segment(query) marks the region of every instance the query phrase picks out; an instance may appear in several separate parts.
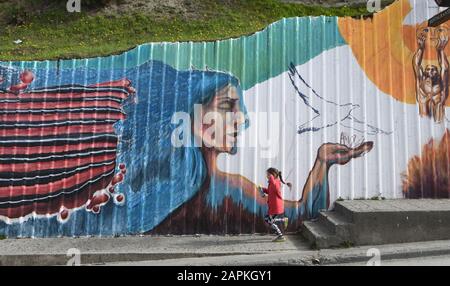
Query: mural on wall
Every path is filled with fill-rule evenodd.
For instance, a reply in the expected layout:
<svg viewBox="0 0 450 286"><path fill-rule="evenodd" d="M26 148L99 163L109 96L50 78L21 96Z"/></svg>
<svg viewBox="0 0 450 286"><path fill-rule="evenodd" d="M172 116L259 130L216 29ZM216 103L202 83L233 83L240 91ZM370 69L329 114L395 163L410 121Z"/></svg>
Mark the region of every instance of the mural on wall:
<svg viewBox="0 0 450 286"><path fill-rule="evenodd" d="M450 198L450 183L449 179L450 171L449 157L450 155L450 130L447 129L440 140L432 139L426 144L423 147L421 154L410 159L407 170L403 175L404 179L403 184L403 191L406 198Z"/></svg>
<svg viewBox="0 0 450 286"><path fill-rule="evenodd" d="M113 127L113 123L126 118L120 107L125 99L135 92L127 79L87 86L77 85L68 85L52 86L27 90L34 79L33 72L25 71L20 74L18 83L0 91L1 96L0 119L1 132L0 141L0 217L10 219L22 218L32 214L44 216L57 215L59 221L63 222L69 218L71 210L82 207L94 213L99 213L102 206L107 203L112 195L117 205L124 202L124 194L114 194L115 186L123 180L126 169L124 164L119 164L119 172L115 174L118 139Z"/></svg>
<svg viewBox="0 0 450 286"><path fill-rule="evenodd" d="M303 220L315 218L320 210L331 208L337 198L350 199L380 196L388 198L444 197L427 192L417 186L437 187L448 169L445 161L425 160L446 152L436 140L447 143L445 108L448 91L448 40L445 26L425 32L420 14L424 7L416 1L400 0L369 19L311 17L284 19L251 36L207 43L158 43L143 45L121 55L83 60L0 63L0 126L0 233L10 237L148 234L239 233L268 232L263 218L267 211L267 200L260 195L258 185L266 185L265 170L271 166L282 170L284 179L292 184L292 188L283 190L285 214L289 219L289 230L296 230ZM415 98L425 98L425 105L418 104ZM431 168L440 172L421 172Z"/></svg>
<svg viewBox="0 0 450 286"><path fill-rule="evenodd" d="M131 215L131 219L137 218L144 225L141 230L156 233L223 233L225 228L232 233L262 231L266 229L263 218L267 204L259 195L256 184L245 178L220 171L215 161L220 153L236 154L238 133L252 123L246 116L246 107L238 79L228 73L195 70L179 71L158 61L150 61L138 67L137 102L133 102L126 114L122 111L122 103L135 92L131 82L127 79L85 86L76 84L27 89L35 77L29 70L20 74L19 82L3 92L5 101L1 111L3 115L1 124L10 127L2 142L9 150L3 150L4 192L1 213L7 219L23 218L30 214L37 216L56 215L60 224L69 219L70 211L81 208L97 215L113 195L117 205L124 202L126 195L117 193L116 185L125 179L135 196L128 196L133 211L140 210L144 215ZM317 151L316 161L301 192L301 200L285 200L286 213L294 223L299 219L314 216L320 209L329 208L328 171L334 164L344 165L372 149L373 142L366 142L354 147L336 143L323 144ZM230 113L243 112L242 120L221 124L214 138L202 136L210 124L191 124L193 135L186 146L174 148L171 138L178 127L173 121L173 114L181 111L193 116L195 105L201 105L200 119L210 112ZM120 155L116 158L118 138L112 125L122 119ZM195 139L201 140L199 148L194 145ZM126 162L116 167L116 161ZM13 117L10 113L20 114ZM225 131L233 135L228 137Z"/></svg>
<svg viewBox="0 0 450 286"><path fill-rule="evenodd" d="M419 112L421 116L426 116L433 117L436 122L442 122L445 117L445 110L444 106L448 96L448 92L449 76L448 72L449 68L449 63L445 53L445 49L448 43L448 38L447 29L443 27L436 29L430 27L428 28L419 29L418 40L418 49L414 57L413 67L416 78L417 97L417 101L419 108ZM428 35L436 42L435 46L439 64L439 67L431 64L424 67L422 67L422 63L425 51Z"/></svg>

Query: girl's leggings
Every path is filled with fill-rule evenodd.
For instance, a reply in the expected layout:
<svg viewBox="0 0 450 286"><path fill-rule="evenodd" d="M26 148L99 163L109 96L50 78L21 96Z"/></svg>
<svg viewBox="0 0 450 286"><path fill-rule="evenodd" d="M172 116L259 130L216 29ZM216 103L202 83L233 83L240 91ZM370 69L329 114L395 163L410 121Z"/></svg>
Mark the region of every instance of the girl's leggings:
<svg viewBox="0 0 450 286"><path fill-rule="evenodd" d="M281 237L282 233L280 229L277 225L276 223L279 222L284 222L285 218L283 214L280 214L276 215L266 215L264 219L266 223L270 225L272 229L274 229L277 235Z"/></svg>

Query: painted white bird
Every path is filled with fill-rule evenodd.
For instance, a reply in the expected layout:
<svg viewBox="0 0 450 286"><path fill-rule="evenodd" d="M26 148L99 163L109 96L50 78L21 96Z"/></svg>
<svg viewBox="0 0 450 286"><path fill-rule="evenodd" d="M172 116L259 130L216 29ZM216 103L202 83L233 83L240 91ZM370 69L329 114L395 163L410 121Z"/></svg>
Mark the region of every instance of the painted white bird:
<svg viewBox="0 0 450 286"><path fill-rule="evenodd" d="M311 119L300 124L298 128L298 135L307 132L316 132L339 124L341 127L351 129L354 131L364 134L372 135L381 133L384 134L390 134L393 132L387 132L375 126L366 123L362 120L358 119L354 114L356 110L360 108L359 104L347 103L341 104L327 99L320 95L301 75L293 63L290 64L288 73L290 81L296 92L297 96L299 96L309 114ZM333 115L326 116L328 111L333 111Z"/></svg>

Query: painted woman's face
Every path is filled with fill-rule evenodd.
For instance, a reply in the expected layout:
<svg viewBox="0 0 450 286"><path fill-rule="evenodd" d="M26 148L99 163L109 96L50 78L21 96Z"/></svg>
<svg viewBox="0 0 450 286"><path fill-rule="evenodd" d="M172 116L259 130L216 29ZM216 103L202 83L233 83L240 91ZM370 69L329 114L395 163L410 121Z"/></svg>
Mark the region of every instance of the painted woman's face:
<svg viewBox="0 0 450 286"><path fill-rule="evenodd" d="M230 85L218 91L212 100L202 106L201 115L202 121L201 128L194 128L194 132L195 136L200 137L201 135L203 145L209 148L215 149L216 151L229 153L233 152L237 142L237 138L240 126L245 122L245 116L240 107L240 100L238 90L233 86Z"/></svg>

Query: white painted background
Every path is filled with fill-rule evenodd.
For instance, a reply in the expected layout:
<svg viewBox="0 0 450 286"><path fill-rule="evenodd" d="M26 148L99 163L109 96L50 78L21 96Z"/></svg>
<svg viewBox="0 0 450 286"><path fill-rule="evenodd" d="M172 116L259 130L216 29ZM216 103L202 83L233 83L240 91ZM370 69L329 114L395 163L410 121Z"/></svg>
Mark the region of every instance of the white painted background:
<svg viewBox="0 0 450 286"><path fill-rule="evenodd" d="M352 129L338 125L316 132L297 134L297 127L311 118L312 114L297 94L291 83L287 72L255 86L243 94L248 113L274 112L279 114L281 123L268 129L274 138L279 133L279 144L272 144L270 159L260 155L268 150L261 147L241 147L236 155L221 154L219 158L219 168L226 172L243 175L258 184L266 184L265 171L270 166L281 169L289 182L293 183L295 192L289 192L286 188L284 195L286 199L299 199L309 172L313 165L317 150L322 143L329 142L339 143L341 131L375 143L373 150L361 158L355 159L344 166L331 167L329 184L332 202L339 197L347 199L368 198L379 195L388 198L402 198L402 173L406 172L408 160L413 156L420 154L421 147L432 138L440 139L449 123L436 124L431 120L419 117L417 104L405 104L382 92L367 78L354 57L349 46L342 46L323 53L305 64L297 67L302 76L319 94L329 100L342 104L350 102L361 106L352 113L365 123L393 133L370 135L367 126L353 122L353 127L364 130L363 134ZM312 105L323 111L323 115L314 122L314 126L321 126L334 121L346 113L347 108L337 108L320 100L309 89L301 88L311 99ZM406 17L405 24L421 23L440 11L433 0L409 0L415 9ZM241 145L258 136L260 125L265 123L260 120L252 120L249 128L244 131L239 138ZM447 108L447 118L450 113Z"/></svg>

